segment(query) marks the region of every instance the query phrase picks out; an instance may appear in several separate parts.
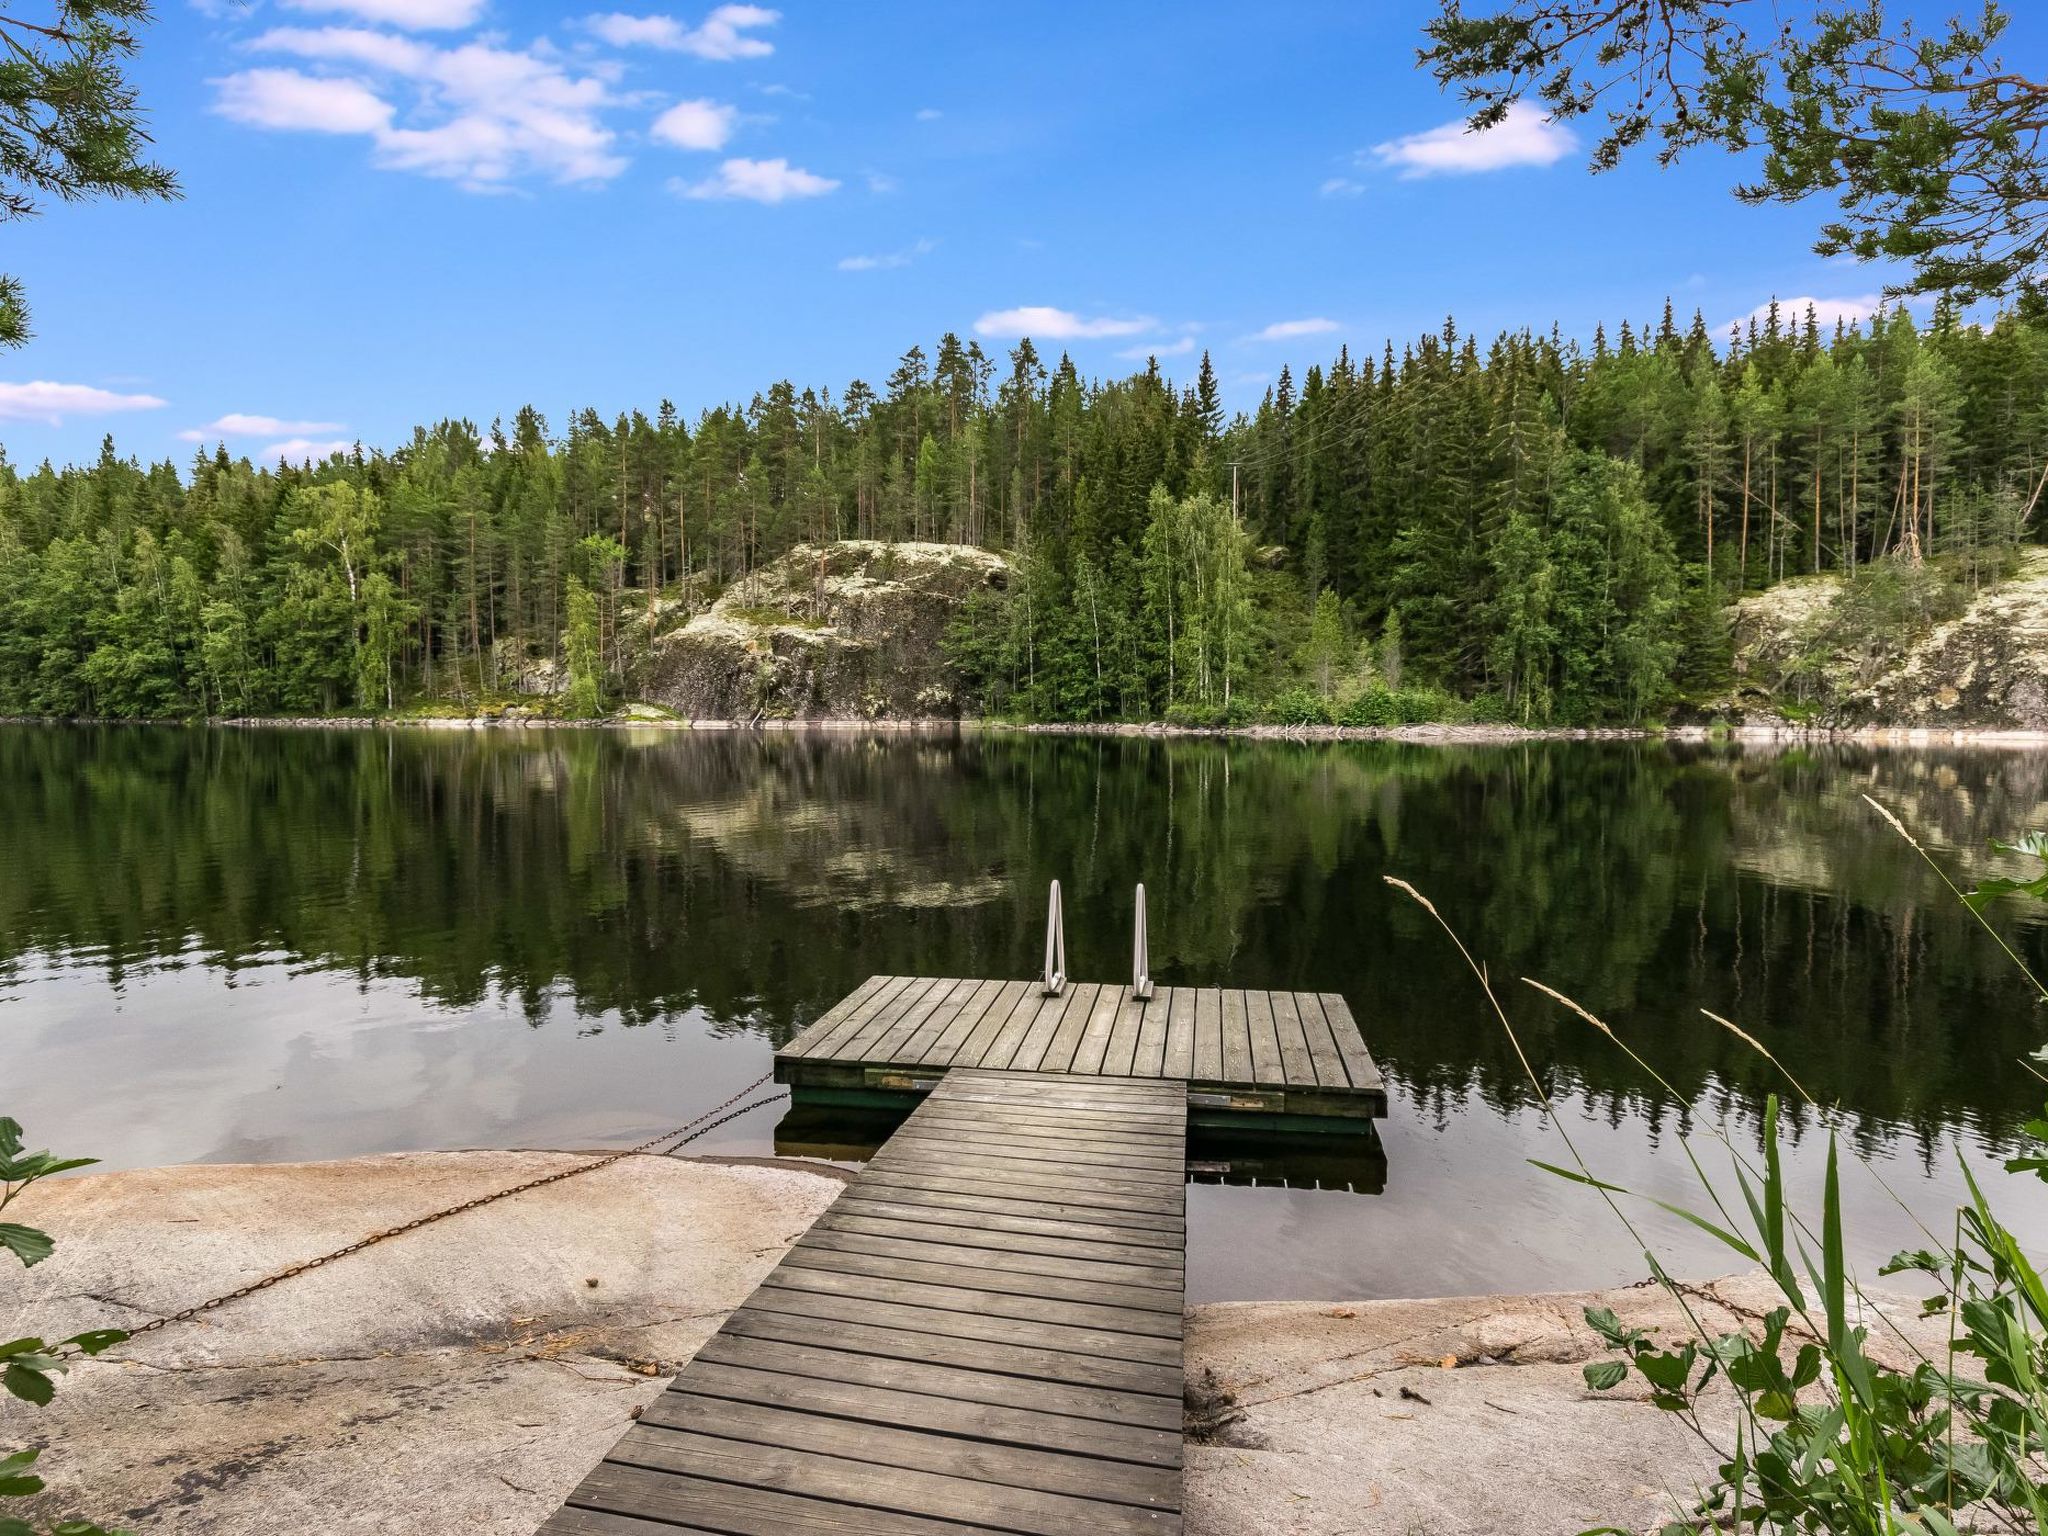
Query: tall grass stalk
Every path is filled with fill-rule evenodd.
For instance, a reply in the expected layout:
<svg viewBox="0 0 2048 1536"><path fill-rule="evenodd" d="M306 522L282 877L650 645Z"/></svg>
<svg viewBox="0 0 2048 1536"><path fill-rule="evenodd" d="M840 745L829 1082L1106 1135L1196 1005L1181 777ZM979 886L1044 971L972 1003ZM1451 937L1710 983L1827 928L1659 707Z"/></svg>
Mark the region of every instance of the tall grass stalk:
<svg viewBox="0 0 2048 1536"><path fill-rule="evenodd" d="M2048 1532L2048 1285L2013 1235L1997 1222L1973 1172L1956 1149L1970 1199L1955 1211L1952 1237L1938 1240L1873 1164L1855 1158L1928 1238L1928 1247L1894 1256L1882 1273L1926 1272L1942 1287L1922 1303L1923 1316L1947 1313L1946 1358L1937 1363L1866 1295L1849 1270L1841 1200L1838 1115L1821 1105L1761 1040L1729 1019L1701 1010L1769 1063L1829 1133L1818 1229L1791 1202L1779 1151L1777 1093L1765 1096L1760 1165L1720 1126L1712 1131L1727 1150L1741 1205L1725 1197L1683 1134L1678 1138L1718 1220L1597 1177L1579 1150L1493 988L1487 971L1432 902L1405 880L1386 877L1444 930L1478 983L1573 1166L1530 1161L1552 1174L1592 1188L1643 1252L1652 1276L1677 1305L1692 1336L1669 1347L1605 1309L1587 1309L1584 1319L1618 1355L1586 1366L1588 1387L1604 1392L1638 1376L1656 1407L1672 1413L1721 1458L1716 1481L1661 1536L1728 1530L1803 1536L1948 1536L1977 1531ZM1713 1335L1622 1204L1624 1198L1641 1199L1691 1224L1768 1273L1783 1298L1756 1330ZM2042 985L1982 911L1987 893L2038 887L1991 881L1966 895L1890 810L1869 801L1975 915L2037 992ZM1682 1106L1686 1102L1664 1075L1592 1011L1538 980L1522 979L1612 1040L1652 1082ZM1852 1295L1861 1314L1878 1316L1912 1359L1902 1371L1870 1357L1863 1320L1849 1321ZM1702 1397L1718 1379L1733 1389L1734 1446L1718 1444L1701 1416ZM2042 1150L2008 1161L2007 1169L2048 1178L2048 1111L2026 1131ZM1785 1331L1796 1313L1806 1340L1795 1348Z"/></svg>

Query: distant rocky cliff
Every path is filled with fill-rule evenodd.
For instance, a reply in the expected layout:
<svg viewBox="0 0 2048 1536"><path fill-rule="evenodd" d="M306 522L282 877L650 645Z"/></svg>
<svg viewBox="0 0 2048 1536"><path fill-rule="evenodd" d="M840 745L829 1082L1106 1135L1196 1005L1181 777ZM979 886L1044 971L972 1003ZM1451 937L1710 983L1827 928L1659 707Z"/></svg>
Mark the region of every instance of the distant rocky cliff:
<svg viewBox="0 0 2048 1536"><path fill-rule="evenodd" d="M639 696L690 718L719 720L929 718L956 715L960 709L956 678L942 656L942 635L963 603L978 590L1005 586L1010 568L1001 556L981 549L945 544L842 541L799 547L726 591L704 612L654 641L642 671Z"/></svg>
<svg viewBox="0 0 2048 1536"><path fill-rule="evenodd" d="M1918 624L1904 602L1852 614L1843 581L1819 577L1782 584L1736 603L1733 613L1738 686L1728 713L1763 716L1792 711L1812 712L1818 724L1840 727L1907 727L2048 730L2048 549L2025 550L2013 575L1970 594L1958 594L1949 612Z"/></svg>

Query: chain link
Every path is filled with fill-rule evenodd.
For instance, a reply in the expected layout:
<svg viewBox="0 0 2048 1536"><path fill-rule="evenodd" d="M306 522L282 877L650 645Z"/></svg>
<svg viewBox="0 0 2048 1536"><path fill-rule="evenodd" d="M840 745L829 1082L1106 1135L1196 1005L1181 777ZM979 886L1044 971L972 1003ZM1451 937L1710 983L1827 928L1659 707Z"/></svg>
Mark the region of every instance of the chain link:
<svg viewBox="0 0 2048 1536"><path fill-rule="evenodd" d="M230 1292L128 1330L130 1340L191 1319L382 1242L451 1217L541 1187L608 1167L626 1158L660 1151L659 1155L671 1155L686 1144L751 1111L777 1101L783 1096L780 1090L733 1109L734 1104L772 1079L772 1072L763 1075L693 1121L630 1148L465 1201L366 1236L346 1246L277 1271Z"/></svg>

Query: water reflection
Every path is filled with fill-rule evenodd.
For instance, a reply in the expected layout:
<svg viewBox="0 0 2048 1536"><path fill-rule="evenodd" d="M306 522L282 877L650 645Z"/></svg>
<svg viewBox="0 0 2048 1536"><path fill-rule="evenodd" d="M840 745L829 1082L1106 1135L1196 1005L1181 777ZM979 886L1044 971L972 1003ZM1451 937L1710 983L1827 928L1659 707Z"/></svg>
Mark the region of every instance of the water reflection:
<svg viewBox="0 0 2048 1536"><path fill-rule="evenodd" d="M1120 975L1131 883L1148 884L1154 975L1163 983L1322 988L1347 994L1391 1083L1383 1195L1257 1182L1191 1190L1195 1288L1204 1295L1334 1295L1588 1283L1640 1273L1632 1245L1596 1231L1598 1211L1523 1162L1555 1153L1518 1062L1433 924L1380 879L1396 872L1430 894L1491 966L1532 1059L1617 1175L1685 1194L1675 1135L1723 1123L1750 1139L1770 1067L1696 1011L1708 1007L1759 1033L1872 1154L1937 1206L1955 1192L1954 1149L1987 1160L2039 1106L2038 1086L2014 1065L2048 1025L1994 945L1859 798L1874 793L1974 871L1990 870L1984 840L2048 824L2048 757L2018 753L1553 744L1482 748L1022 737L231 731L0 727L0 1030L37 1139L94 1149L118 1164L324 1156L422 1146L589 1145L637 1139L724 1097L766 1068L768 1052L873 971L1000 976L1028 972L1045 881L1063 879L1074 975ZM1609 1043L1511 979L1537 975L1604 1015L1671 1079L1681 1103L1657 1094ZM2017 904L1997 919L2037 967L2048 971L2048 925ZM774 1128L741 1120L709 1141L721 1151L769 1151ZM1812 1115L1789 1114L1804 1169L1817 1143Z"/></svg>

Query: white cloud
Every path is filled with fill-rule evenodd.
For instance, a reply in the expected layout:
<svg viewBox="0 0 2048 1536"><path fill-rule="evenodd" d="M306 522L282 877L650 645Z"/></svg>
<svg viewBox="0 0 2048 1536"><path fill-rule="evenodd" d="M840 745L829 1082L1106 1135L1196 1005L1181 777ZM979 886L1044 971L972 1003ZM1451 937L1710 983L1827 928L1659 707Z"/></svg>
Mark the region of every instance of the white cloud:
<svg viewBox="0 0 2048 1536"><path fill-rule="evenodd" d="M92 386L39 380L26 382L0 382L0 420L35 421L57 427L67 415L91 415L160 408L167 402L151 394L124 394Z"/></svg>
<svg viewBox="0 0 2048 1536"><path fill-rule="evenodd" d="M1266 326L1246 339L1253 341L1268 341L1285 340L1334 332L1341 329L1340 323L1330 318L1317 317L1275 322Z"/></svg>
<svg viewBox="0 0 2048 1536"><path fill-rule="evenodd" d="M1463 118L1375 146L1370 153L1380 164L1398 168L1405 180L1441 174L1469 174L1525 165L1549 166L1578 147L1574 134L1525 103L1512 105L1503 121L1491 129L1475 133Z"/></svg>
<svg viewBox="0 0 2048 1536"><path fill-rule="evenodd" d="M318 28L283 27L269 29L247 45L253 50L291 53L306 58L364 64L370 67L407 75L425 74L436 51L432 46L416 40L364 28L331 26Z"/></svg>
<svg viewBox="0 0 2048 1536"><path fill-rule="evenodd" d="M1016 338L1028 335L1047 340L1100 338L1135 335L1156 328L1157 322L1149 317L1118 318L1105 316L1083 317L1073 312L1047 306L1024 306L985 313L976 321L975 328L980 335L996 338Z"/></svg>
<svg viewBox="0 0 2048 1536"><path fill-rule="evenodd" d="M484 0L282 0L288 8L323 12L340 11L373 23L395 26L407 30L446 30L470 26L479 18L484 8Z"/></svg>
<svg viewBox="0 0 2048 1536"><path fill-rule="evenodd" d="M915 120L919 122L933 122L941 119L944 114L940 109L927 107L918 110L915 114Z"/></svg>
<svg viewBox="0 0 2048 1536"><path fill-rule="evenodd" d="M1360 196L1365 189L1362 183L1346 177L1332 177L1324 181L1319 188L1319 195L1328 198L1348 198Z"/></svg>
<svg viewBox="0 0 2048 1536"><path fill-rule="evenodd" d="M1188 355L1194 351L1196 343L1192 336L1184 336L1177 340L1164 344L1143 344L1123 349L1116 354L1119 358L1141 361L1154 357L1168 357Z"/></svg>
<svg viewBox="0 0 2048 1536"><path fill-rule="evenodd" d="M657 14L637 16L617 12L586 17L585 26L600 39L616 47L644 46L667 51L685 52L707 60L722 61L769 56L774 50L771 42L748 34L778 22L780 12L751 4L723 4L714 9L697 28L690 28L672 16Z"/></svg>
<svg viewBox="0 0 2048 1536"><path fill-rule="evenodd" d="M1814 308L1818 325L1824 330L1832 331L1838 321L1847 324L1866 324L1882 306L1882 295L1872 293L1832 298L1803 296L1777 301L1782 326L1803 328L1808 307ZM1770 304L1766 302L1720 327L1721 333L1736 327L1745 329L1752 319L1761 325L1768 316Z"/></svg>
<svg viewBox="0 0 2048 1536"><path fill-rule="evenodd" d="M343 429L343 424L327 421L290 420L268 415L230 412L201 427L181 430L178 435L183 441L202 442L240 436L275 436L286 434L301 436L318 433L333 433Z"/></svg>
<svg viewBox="0 0 2048 1536"><path fill-rule="evenodd" d="M877 195L891 195L900 190L900 181L895 177L883 172L868 170L863 173L865 184L870 192Z"/></svg>
<svg viewBox="0 0 2048 1536"><path fill-rule="evenodd" d="M723 147L730 137L738 115L735 107L703 99L681 101L665 111L653 122L651 133L657 139L676 147L692 150L712 151Z"/></svg>
<svg viewBox="0 0 2048 1536"><path fill-rule="evenodd" d="M838 188L841 182L790 165L786 159L756 160L736 157L722 162L715 176L691 184L678 178L669 181L670 191L692 199L743 199L769 204L827 194Z"/></svg>
<svg viewBox="0 0 2048 1536"><path fill-rule="evenodd" d="M301 436L292 438L269 445L256 458L259 463L273 463L280 460L294 464L310 460L316 463L322 462L336 454L350 452L354 445L347 439L316 440Z"/></svg>
<svg viewBox="0 0 2048 1536"><path fill-rule="evenodd" d="M265 68L240 72L215 82L219 88L215 110L235 121L263 129L377 135L387 130L394 108L359 80L308 76L296 70Z"/></svg>
<svg viewBox="0 0 2048 1536"><path fill-rule="evenodd" d="M376 85L352 76L310 75L295 69L253 68L220 80L216 111L258 128L362 135L370 139L377 165L455 181L472 190L499 191L521 176L536 174L561 182L598 181L618 175L628 163L614 151L616 136L599 115L603 108L619 104L596 69L576 75L542 44L523 51L480 41L442 48L372 30L333 28L272 28L250 46L329 64L358 65L380 76Z"/></svg>
<svg viewBox="0 0 2048 1536"><path fill-rule="evenodd" d="M837 270L853 272L896 269L908 266L936 248L936 242L930 239L919 239L911 245L895 251L871 255L858 255L842 258L837 264Z"/></svg>

